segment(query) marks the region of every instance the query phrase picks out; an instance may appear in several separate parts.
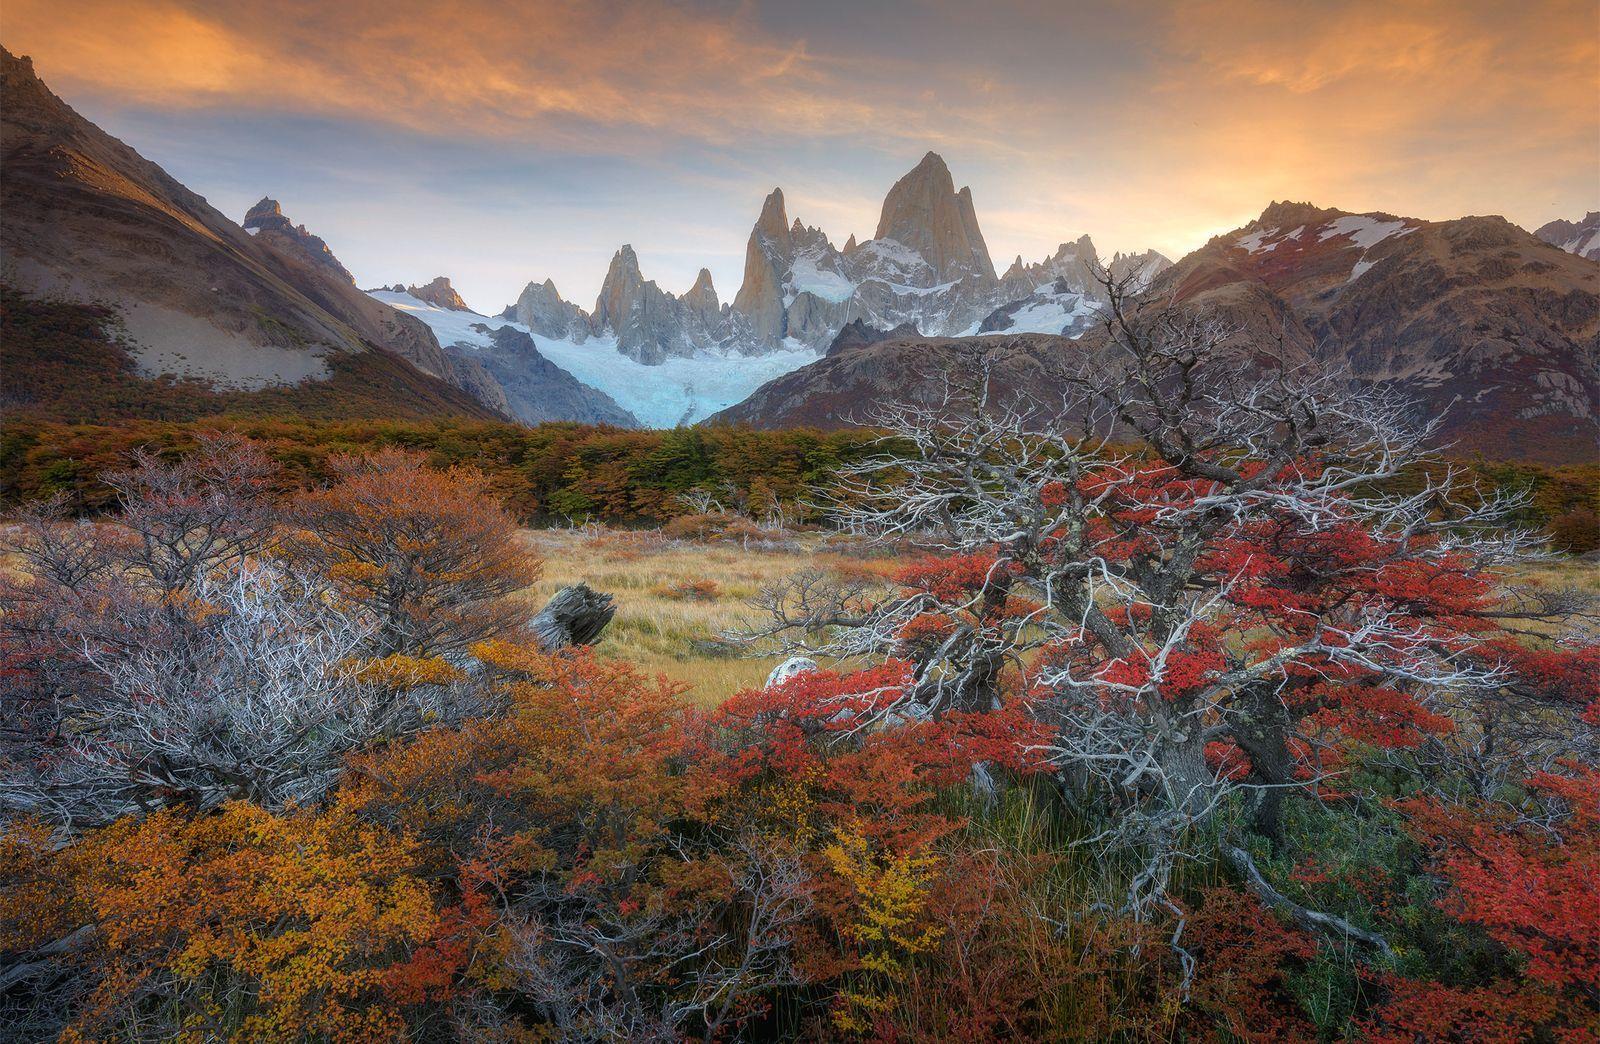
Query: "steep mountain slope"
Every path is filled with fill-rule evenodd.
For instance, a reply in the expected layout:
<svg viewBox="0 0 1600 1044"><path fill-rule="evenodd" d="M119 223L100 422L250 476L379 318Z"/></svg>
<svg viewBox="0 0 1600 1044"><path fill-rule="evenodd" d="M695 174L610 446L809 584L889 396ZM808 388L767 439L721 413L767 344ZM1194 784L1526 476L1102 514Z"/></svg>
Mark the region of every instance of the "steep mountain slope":
<svg viewBox="0 0 1600 1044"><path fill-rule="evenodd" d="M1397 386L1418 401L1422 415L1442 417L1440 436L1461 451L1561 462L1595 459L1600 453L1600 265L1548 245L1499 217L1470 217L1436 223L1384 214L1354 214L1302 204L1274 203L1252 224L1209 242L1155 281L1150 297L1232 314L1255 346L1270 346L1281 335L1286 359L1308 358L1348 370L1357 381Z"/></svg>
<svg viewBox="0 0 1600 1044"><path fill-rule="evenodd" d="M1540 239L1566 251L1588 259L1600 261L1600 211L1588 212L1580 222L1558 220L1547 223L1533 233Z"/></svg>
<svg viewBox="0 0 1600 1044"><path fill-rule="evenodd" d="M1177 307L1223 316L1238 328L1237 348L1296 364L1344 368L1356 382L1397 387L1417 400L1421 417L1442 417L1439 438L1457 451L1562 463L1600 459L1600 266L1551 246L1497 217L1438 222L1275 203L1250 225L1216 238L1152 280L1140 308ZM764 427L831 423L830 418L867 415L874 404L919 384L911 378L950 349L937 340L900 338L850 347L774 381L715 419ZM1076 342L1062 338L970 339L1002 354L1002 373L1023 373L1040 382L1030 390L1048 392L1049 359L1097 348L1097 333ZM1026 319L1028 312L1057 308L1074 292L1063 279L985 321ZM1024 343L1028 364L1018 361Z"/></svg>
<svg viewBox="0 0 1600 1044"><path fill-rule="evenodd" d="M467 416L461 391L375 350L331 355L327 378L251 389L219 388L202 379L142 375L131 352L121 317L110 307L23 294L0 283L0 416L76 424L132 420L193 421L222 416L293 417L322 421L373 419L423 421L448 416Z"/></svg>
<svg viewBox="0 0 1600 1044"><path fill-rule="evenodd" d="M0 84L5 99L0 118L0 244L5 258L0 278L23 294L99 304L116 314L135 380L168 374L220 393L304 386L360 371L364 403L397 415L492 416L494 412L442 378L446 361L425 326L378 306L355 288L319 239L264 211L252 233L233 223L156 166L85 120L47 89L27 61L0 50ZM292 411L295 395L278 397ZM10 344L7 354L29 346Z"/></svg>

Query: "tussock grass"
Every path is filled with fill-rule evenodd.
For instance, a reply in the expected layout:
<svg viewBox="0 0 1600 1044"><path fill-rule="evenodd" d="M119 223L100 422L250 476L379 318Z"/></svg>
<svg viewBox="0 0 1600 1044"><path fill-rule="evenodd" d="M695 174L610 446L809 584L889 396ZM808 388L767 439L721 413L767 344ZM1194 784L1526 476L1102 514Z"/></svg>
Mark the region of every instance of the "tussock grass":
<svg viewBox="0 0 1600 1044"><path fill-rule="evenodd" d="M580 581L615 597L618 613L597 648L602 655L625 659L647 673L662 674L689 687L684 698L699 705L714 706L742 688L760 685L780 659L775 657L746 658L730 648L725 655L712 648L719 634L752 623L758 618L748 603L766 584L806 568L850 569L852 561L822 551L823 538L806 534L778 549L714 543L667 541L656 532L529 530L523 536L545 559L544 575L528 596L539 605L560 587ZM676 586L710 580L715 586L711 598L681 598L672 593Z"/></svg>
<svg viewBox="0 0 1600 1044"><path fill-rule="evenodd" d="M658 532L598 530L526 530L522 536L546 558L543 576L527 595L536 606L566 584L582 581L616 598L617 615L598 648L603 655L628 660L647 673L660 674L688 686L684 698L701 706L714 706L740 689L761 684L780 659L773 657L746 658L733 649L717 650L717 635L753 623L757 616L747 603L768 583L807 568L822 568L857 577L883 577L900 563L896 558L840 553L837 539L806 533L772 546L667 540ZM1561 559L1516 571L1513 582L1557 588L1574 586L1600 597L1600 562ZM682 597L680 588L707 581L714 585L711 597Z"/></svg>
<svg viewBox="0 0 1600 1044"><path fill-rule="evenodd" d="M1514 582L1535 584L1552 589L1572 587L1600 597L1600 560L1586 560L1579 558L1555 558L1547 562L1516 570L1513 575Z"/></svg>

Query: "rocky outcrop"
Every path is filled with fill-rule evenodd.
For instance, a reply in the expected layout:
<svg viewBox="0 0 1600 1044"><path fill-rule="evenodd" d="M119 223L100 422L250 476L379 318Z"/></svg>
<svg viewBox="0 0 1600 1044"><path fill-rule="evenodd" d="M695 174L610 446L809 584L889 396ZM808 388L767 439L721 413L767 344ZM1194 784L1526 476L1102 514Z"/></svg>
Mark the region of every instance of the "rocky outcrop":
<svg viewBox="0 0 1600 1044"><path fill-rule="evenodd" d="M843 327L825 352L825 356L833 356L844 352L858 349L887 340L919 338L920 333L914 324L907 323L890 330L882 330L869 326L859 319L855 319Z"/></svg>
<svg viewBox="0 0 1600 1044"><path fill-rule="evenodd" d="M1580 221L1555 220L1542 226L1534 233L1538 238L1563 250L1591 260L1600 261L1600 211L1591 211Z"/></svg>
<svg viewBox="0 0 1600 1044"><path fill-rule="evenodd" d="M524 289L516 302L502 313L504 318L512 319L528 327L536 334L553 339L568 339L581 342L589 336L589 316L575 305L562 299L553 281L547 278L543 283L530 282Z"/></svg>
<svg viewBox="0 0 1600 1044"><path fill-rule="evenodd" d="M405 289L412 296L440 307L458 311L472 311L451 285L450 280L444 276L438 276L424 286L410 286Z"/></svg>
<svg viewBox="0 0 1600 1044"><path fill-rule="evenodd" d="M310 233L304 225L294 225L283 213L278 200L264 197L247 212L242 224L246 232L257 235L264 232L281 239L289 248L297 251L313 263L319 264L338 274L344 280L354 285L354 279L334 255L323 239Z"/></svg>

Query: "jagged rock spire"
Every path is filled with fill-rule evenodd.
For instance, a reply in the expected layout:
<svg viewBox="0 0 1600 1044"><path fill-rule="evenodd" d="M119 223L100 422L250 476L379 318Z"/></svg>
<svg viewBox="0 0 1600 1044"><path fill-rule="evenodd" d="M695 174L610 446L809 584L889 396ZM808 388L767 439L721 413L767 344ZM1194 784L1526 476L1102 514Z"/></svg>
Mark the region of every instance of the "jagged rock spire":
<svg viewBox="0 0 1600 1044"><path fill-rule="evenodd" d="M703 317L714 317L720 309L720 305L710 272L705 268L701 268L693 285L681 299L684 305Z"/></svg>
<svg viewBox="0 0 1600 1044"><path fill-rule="evenodd" d="M529 282L520 295L516 303L508 310L510 316L536 334L556 340L571 339L581 341L587 338L589 330L582 313L577 306L562 299L552 279L547 278L543 283Z"/></svg>
<svg viewBox="0 0 1600 1044"><path fill-rule="evenodd" d="M248 232L259 235L266 234L276 243L314 263L333 270L353 285L353 277L336 258L324 240L308 231L304 225L295 226L284 213L278 201L269 197L264 197L247 212L241 226Z"/></svg>
<svg viewBox="0 0 1600 1044"><path fill-rule="evenodd" d="M783 280L793 253L792 239L781 188L775 188L767 196L748 242L743 280L732 306L748 318L753 332L761 341L776 342L785 332L785 307L782 295Z"/></svg>
<svg viewBox="0 0 1600 1044"><path fill-rule="evenodd" d="M462 311L470 311L470 309L452 286L448 277L438 276L426 285L408 287L407 292L418 299L446 309Z"/></svg>
<svg viewBox="0 0 1600 1044"><path fill-rule="evenodd" d="M918 252L933 268L942 282L974 274L994 280L994 268L978 226L970 189L963 187L958 194L944 159L930 150L913 169L897 181L886 196L875 238L894 240Z"/></svg>
<svg viewBox="0 0 1600 1044"><path fill-rule="evenodd" d="M292 229L292 225L283 214L279 201L265 196L259 202L250 208L241 225L248 230L260 230L266 228Z"/></svg>

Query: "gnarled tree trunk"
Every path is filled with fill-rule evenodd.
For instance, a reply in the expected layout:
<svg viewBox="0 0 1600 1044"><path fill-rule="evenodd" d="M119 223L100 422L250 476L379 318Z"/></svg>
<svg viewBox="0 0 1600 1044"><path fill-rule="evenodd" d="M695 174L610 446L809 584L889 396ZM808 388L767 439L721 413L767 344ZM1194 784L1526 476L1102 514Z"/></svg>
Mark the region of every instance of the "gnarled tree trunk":
<svg viewBox="0 0 1600 1044"><path fill-rule="evenodd" d="M616 613L612 596L598 592L581 582L560 589L528 623L527 628L541 647L550 652L569 647L595 644Z"/></svg>

